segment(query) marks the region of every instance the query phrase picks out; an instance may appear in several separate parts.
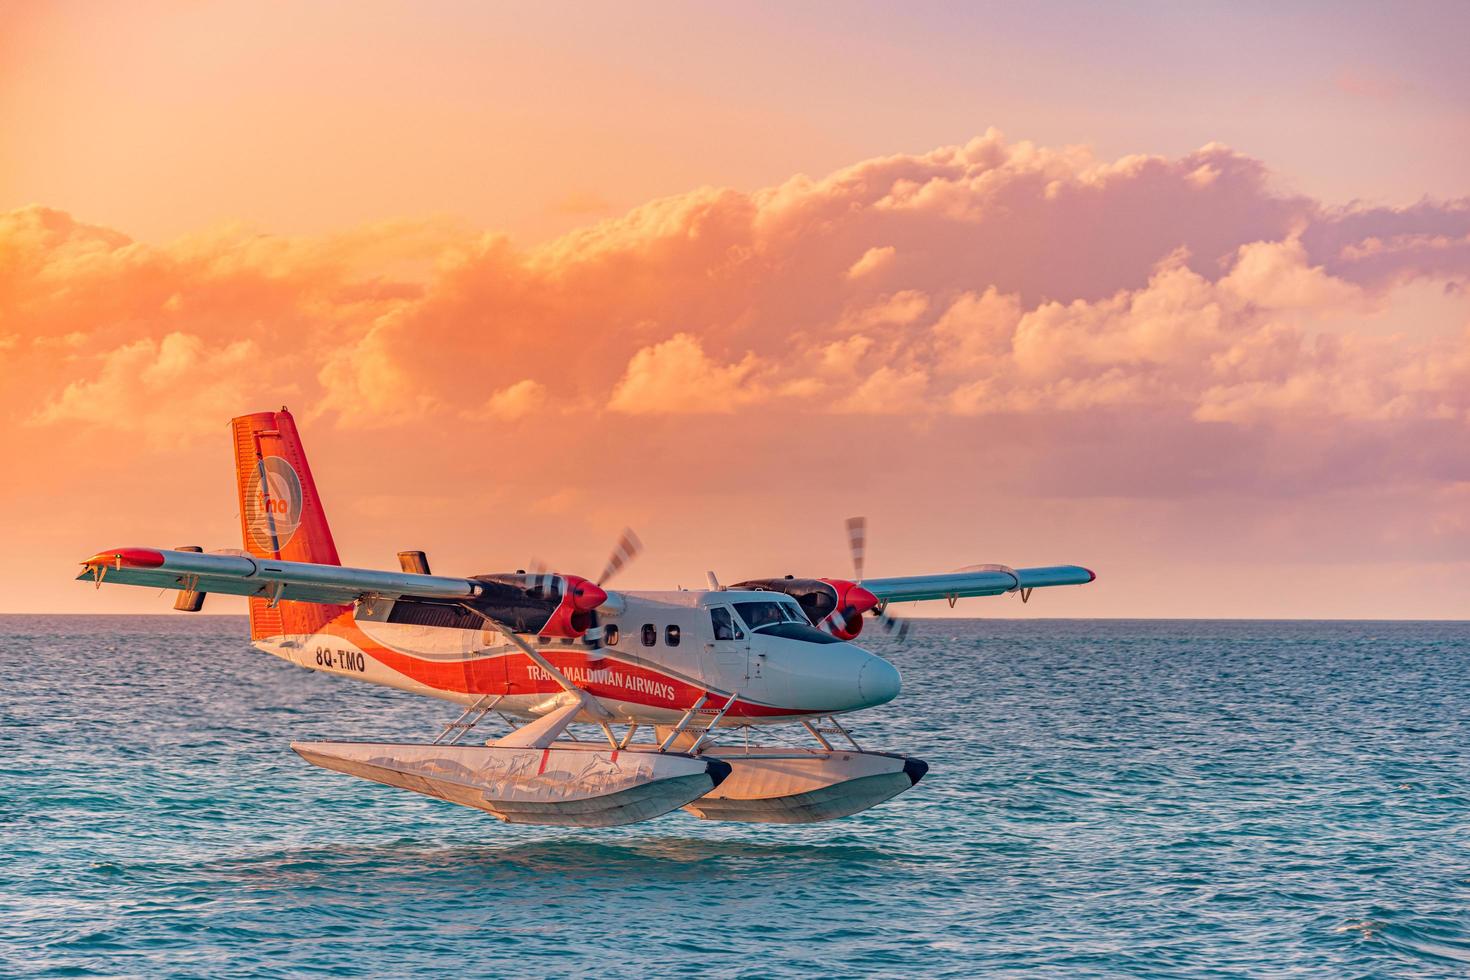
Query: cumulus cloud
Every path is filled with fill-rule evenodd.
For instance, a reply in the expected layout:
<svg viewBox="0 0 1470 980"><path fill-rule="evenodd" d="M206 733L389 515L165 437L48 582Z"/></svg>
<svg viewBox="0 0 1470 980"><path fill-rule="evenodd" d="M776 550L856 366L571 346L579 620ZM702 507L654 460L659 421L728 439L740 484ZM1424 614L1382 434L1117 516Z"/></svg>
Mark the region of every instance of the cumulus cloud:
<svg viewBox="0 0 1470 980"><path fill-rule="evenodd" d="M436 392L423 390L397 356L391 341L395 327L402 314L390 313L374 323L358 341L350 346L328 353L318 375L324 395L313 414L334 412L339 423L348 426L392 425L422 418L445 403Z"/></svg>
<svg viewBox="0 0 1470 980"><path fill-rule="evenodd" d="M531 249L444 222L382 224L329 236L286 238L230 226L157 247L40 207L0 215L0 291L16 397L31 400L22 417L40 425L121 429L137 421L80 407L119 384L120 359L179 360L177 337L190 337L193 376L211 378L223 415L298 392L310 413L351 431L494 417L536 431L548 405L602 419L773 411L787 418L859 414L926 425L944 414L975 426L998 414L1128 412L1150 424L1292 426L1302 419L1464 421L1465 287L1470 276L1470 203L1422 201L1408 208L1337 208L1277 189L1265 164L1216 143L1176 158L1138 155L1103 161L1086 150L1010 142L992 131L963 145L865 160L822 177L802 176L750 193L708 187L652 202ZM227 381L218 358L251 344L250 369ZM160 434L173 439L177 423L145 412ZM1439 288L1434 304L1413 290Z"/></svg>
<svg viewBox="0 0 1470 980"><path fill-rule="evenodd" d="M668 340L637 352L628 364L626 372L613 389L608 405L611 410L633 414L658 413L706 413L729 414L743 405L763 399L768 391L755 377L760 364L754 355L748 355L736 364L721 364L707 356L699 340L687 333L679 333Z"/></svg>
<svg viewBox="0 0 1470 980"><path fill-rule="evenodd" d="M156 246L45 207L0 214L0 363L5 376L0 452L46 463L2 500L11 511L48 516L37 545L88 548L124 529L139 542L198 525L232 536L233 491L220 439L228 416L288 402L306 422L324 492L393 518L342 527L343 557L372 563L405 544L396 536L419 527L467 571L522 566L533 553L595 565L604 555L585 544L628 522L653 539L732 551L719 536L811 551L809 564L753 563L748 574L841 571L821 562L827 513L868 511L885 528L884 570L933 571L937 552L947 561L1098 562L1100 591L1138 566L1174 569L1181 541L1211 561L1170 579L1193 583L1226 558L1255 571L1263 551L1283 561L1463 561L1470 545L1464 514L1470 463L1470 201L1422 201L1407 207L1332 206L1278 189L1266 164L1216 144L1182 156L1099 159L1086 150L1009 142L994 131L960 146L878 158L751 192L706 187L646 204L533 248L446 222L401 222L298 238L227 226ZM165 513L155 508L159 461L191 488ZM103 472L116 505L101 516L88 493ZM1355 571L1338 591L1373 581ZM687 557L696 576L711 555ZM1157 587L1144 576L1117 589Z"/></svg>
<svg viewBox="0 0 1470 980"><path fill-rule="evenodd" d="M493 392L480 409L465 414L466 418L512 421L525 417L541 409L547 403L547 388L535 379L523 379L513 384Z"/></svg>
<svg viewBox="0 0 1470 980"><path fill-rule="evenodd" d="M1293 309L1325 311L1355 305L1362 301L1362 290L1350 282L1329 275L1321 265L1312 265L1299 239L1293 237L1279 242L1256 242L1241 246L1237 251L1234 265L1222 282L1223 287L1244 302L1267 308L1280 310Z"/></svg>
<svg viewBox="0 0 1470 980"><path fill-rule="evenodd" d="M847 271L847 278L852 279L858 279L875 274L891 264L896 253L896 249L892 246L874 246L866 251Z"/></svg>
<svg viewBox="0 0 1470 980"><path fill-rule="evenodd" d="M930 410L925 398L929 381L927 372L921 368L902 369L884 365L873 371L835 405L834 411L858 414L900 414L917 415Z"/></svg>
<svg viewBox="0 0 1470 980"><path fill-rule="evenodd" d="M213 350L198 336L172 332L159 341L143 338L100 355L97 374L92 380L72 382L28 419L34 426L72 421L100 425L142 435L150 442L165 445L219 430L223 420L235 413L246 386L245 378L261 352L254 342L244 339Z"/></svg>
<svg viewBox="0 0 1470 980"><path fill-rule="evenodd" d="M863 330L889 326L902 327L916 322L929 310L930 299L923 291L909 289L895 293L855 311L844 319L839 328L845 330Z"/></svg>
<svg viewBox="0 0 1470 980"><path fill-rule="evenodd" d="M932 328L943 349L954 350L955 319L976 327L967 337L988 339L967 361L981 377L959 383L943 397L955 411L967 414L1093 409L1107 406L1185 412L1198 421L1257 422L1269 419L1289 428L1294 421L1327 416L1349 419L1421 418L1470 420L1470 377L1457 368L1470 354L1463 337L1411 339L1403 333L1377 337L1364 327L1367 321L1386 317L1407 330L1415 326L1413 305L1395 308L1406 297L1392 292L1369 303L1362 290L1309 266L1300 246L1290 241L1243 246L1230 272L1214 282L1191 270L1176 255L1160 265L1145 286L1093 302L1045 303L1023 313L1014 298L966 296ZM1457 315L1470 320L1470 302Z"/></svg>

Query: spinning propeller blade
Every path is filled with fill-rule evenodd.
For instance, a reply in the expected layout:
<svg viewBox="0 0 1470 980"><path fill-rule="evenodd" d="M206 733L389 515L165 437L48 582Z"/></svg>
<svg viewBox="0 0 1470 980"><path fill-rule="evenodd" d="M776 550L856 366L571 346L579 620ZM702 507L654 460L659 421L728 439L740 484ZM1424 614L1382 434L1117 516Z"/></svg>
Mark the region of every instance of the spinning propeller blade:
<svg viewBox="0 0 1470 980"><path fill-rule="evenodd" d="M606 567L596 583L600 587L618 573L640 553L643 546L636 533L625 527L609 557ZM581 640L584 644L593 650L602 649L605 631L595 610L590 612L591 625Z"/></svg>
<svg viewBox="0 0 1470 980"><path fill-rule="evenodd" d="M855 582L861 583L864 570L867 535L866 517L856 516L847 519L846 526L854 571ZM886 603L872 607L874 616L890 638L901 644L906 642L910 628L909 624L888 612ZM844 620L850 617L855 610L852 606L846 606L841 613Z"/></svg>
<svg viewBox="0 0 1470 980"><path fill-rule="evenodd" d="M629 528L625 528L609 557L607 564L601 576L596 580L596 584L601 586L617 574L641 552L643 546L637 535Z"/></svg>
<svg viewBox="0 0 1470 980"><path fill-rule="evenodd" d="M539 558L533 556L529 564L529 570L519 570L527 589L536 591L543 595L549 595L555 586L558 592L560 588L559 576L551 573L547 564Z"/></svg>
<svg viewBox="0 0 1470 980"><path fill-rule="evenodd" d="M874 609L874 616L882 627L897 643L902 644L906 642L910 629L910 624L889 613L885 604Z"/></svg>
<svg viewBox="0 0 1470 980"><path fill-rule="evenodd" d="M860 582L863 576L866 540L866 518L860 516L847 519L846 526L854 571L854 580Z"/></svg>

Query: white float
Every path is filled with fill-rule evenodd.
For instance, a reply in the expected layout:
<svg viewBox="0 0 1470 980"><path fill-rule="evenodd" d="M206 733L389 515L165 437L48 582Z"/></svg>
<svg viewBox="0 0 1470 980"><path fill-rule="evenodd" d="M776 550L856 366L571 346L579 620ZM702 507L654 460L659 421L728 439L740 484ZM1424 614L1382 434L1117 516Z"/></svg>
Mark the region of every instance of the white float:
<svg viewBox="0 0 1470 980"><path fill-rule="evenodd" d="M720 760L673 753L620 750L588 743L558 743L542 748L418 744L413 742L293 742L292 749L314 765L486 811L507 822L587 827L615 826L645 820L674 810L716 788L730 769Z"/></svg>
<svg viewBox="0 0 1470 980"><path fill-rule="evenodd" d="M292 743L294 751L315 765L486 811L506 822L587 827L617 826L641 821L673 811L715 789L731 770L719 759L651 749L621 749L608 744L554 741L572 720L587 711L589 698L577 692L559 698L544 717L488 745L324 741Z"/></svg>
<svg viewBox="0 0 1470 980"><path fill-rule="evenodd" d="M701 756L729 763L732 773L707 794L683 808L701 819L769 823L810 823L853 815L885 801L914 786L929 768L923 761L895 754L821 749L744 749L710 745Z"/></svg>

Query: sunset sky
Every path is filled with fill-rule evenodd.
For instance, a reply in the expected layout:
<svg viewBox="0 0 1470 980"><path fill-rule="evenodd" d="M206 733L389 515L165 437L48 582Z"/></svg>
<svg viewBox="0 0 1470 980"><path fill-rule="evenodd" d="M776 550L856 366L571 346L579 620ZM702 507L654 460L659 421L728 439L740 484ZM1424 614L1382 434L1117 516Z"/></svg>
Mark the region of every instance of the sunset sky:
<svg viewBox="0 0 1470 980"><path fill-rule="evenodd" d="M391 568L396 550L421 547L444 574L511 570L539 558L562 570L595 576L622 525L635 526L649 549L618 585L668 587L783 573L847 573L843 518L868 515L870 574L909 574L983 562L1087 565L1099 573L1092 586L959 604L970 615L1468 618L1470 611L1470 22L1466 3L538 5L19 3L0 7L0 442L6 558L0 562L0 612L165 612L170 600L142 590L94 590L70 580L89 553L121 544L240 546L227 420L286 403L296 413L344 562Z"/></svg>

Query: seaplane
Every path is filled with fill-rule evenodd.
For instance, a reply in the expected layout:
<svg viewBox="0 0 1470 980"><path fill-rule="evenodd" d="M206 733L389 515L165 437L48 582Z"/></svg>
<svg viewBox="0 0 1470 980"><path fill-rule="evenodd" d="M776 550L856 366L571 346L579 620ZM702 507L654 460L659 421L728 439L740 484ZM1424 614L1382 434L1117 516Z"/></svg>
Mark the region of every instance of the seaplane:
<svg viewBox="0 0 1470 980"><path fill-rule="evenodd" d="M915 786L929 767L916 757L863 749L842 718L893 701L902 690L899 669L856 642L869 620L899 645L912 626L890 612L893 603L1014 594L1027 601L1033 589L1091 583L1094 573L1077 565L1023 568L981 564L945 574L865 578L866 521L847 521L852 577L777 576L722 585L711 572L707 590L614 591L607 585L642 549L636 534L624 531L597 579L537 567L462 577L433 574L423 550L400 551L398 571L342 566L295 421L285 408L232 419L233 446L244 548L206 552L199 546L113 548L85 559L79 581L175 590L177 611L198 612L209 594L245 596L252 645L301 667L456 703L461 714L424 742L318 741L291 743L295 753L317 766L488 812L507 823L586 827L622 826L682 809L704 820L804 824L858 814ZM480 744L470 733L492 715L507 731ZM752 745L752 732L772 735Z"/></svg>

